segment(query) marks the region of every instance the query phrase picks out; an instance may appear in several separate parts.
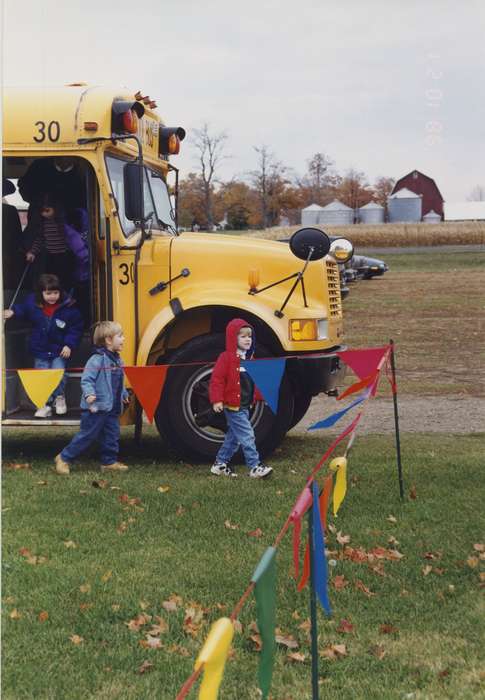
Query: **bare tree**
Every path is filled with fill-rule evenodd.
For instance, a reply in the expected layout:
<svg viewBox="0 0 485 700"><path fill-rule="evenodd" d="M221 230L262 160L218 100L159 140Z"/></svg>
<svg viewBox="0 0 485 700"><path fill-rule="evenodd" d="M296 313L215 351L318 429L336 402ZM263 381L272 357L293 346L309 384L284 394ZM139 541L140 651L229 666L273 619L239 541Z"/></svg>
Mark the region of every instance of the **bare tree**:
<svg viewBox="0 0 485 700"><path fill-rule="evenodd" d="M213 203L214 185L216 172L222 161L226 157L224 154L224 148L227 140L227 136L226 132L211 133L208 123L204 123L201 129L195 129L192 142L197 151L197 159L199 164L200 174L203 183L204 195L204 202L205 214L209 231L214 227Z"/></svg>
<svg viewBox="0 0 485 700"><path fill-rule="evenodd" d="M257 194L260 203L261 217L261 225L263 229L277 224L286 194L286 188L288 181L286 176L288 169L280 162L276 159L274 155L265 144L253 147L258 155L257 168L249 173L252 185Z"/></svg>
<svg viewBox="0 0 485 700"><path fill-rule="evenodd" d="M468 201L485 201L485 186L477 184L473 188L467 198Z"/></svg>
<svg viewBox="0 0 485 700"><path fill-rule="evenodd" d="M388 197L391 193L394 187L395 181L393 178L385 176L381 176L376 179L373 189L375 199L381 206L386 207L387 205L387 201Z"/></svg>

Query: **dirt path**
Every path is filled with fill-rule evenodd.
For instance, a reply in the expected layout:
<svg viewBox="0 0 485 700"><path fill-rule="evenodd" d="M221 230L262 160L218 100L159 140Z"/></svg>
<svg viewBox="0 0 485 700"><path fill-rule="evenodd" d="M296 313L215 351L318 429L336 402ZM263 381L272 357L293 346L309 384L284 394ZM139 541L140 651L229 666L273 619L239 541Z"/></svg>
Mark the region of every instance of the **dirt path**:
<svg viewBox="0 0 485 700"><path fill-rule="evenodd" d="M405 397L399 397L398 407L401 432L471 433L485 432L485 398L418 397ZM394 432L394 416L392 399L382 399L376 398L367 408L361 422L359 430L361 434ZM305 417L290 433L303 433L311 425L343 407L339 403L325 397L315 397ZM333 427L325 430L329 434L339 434L358 412L357 407ZM321 436L324 431L314 431L305 434L309 436Z"/></svg>

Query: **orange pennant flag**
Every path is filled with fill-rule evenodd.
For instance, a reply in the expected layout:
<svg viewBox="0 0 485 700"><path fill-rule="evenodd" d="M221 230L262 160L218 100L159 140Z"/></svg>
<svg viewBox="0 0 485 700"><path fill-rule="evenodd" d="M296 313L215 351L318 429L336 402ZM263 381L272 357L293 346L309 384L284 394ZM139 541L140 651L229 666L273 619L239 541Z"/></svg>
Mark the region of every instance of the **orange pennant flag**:
<svg viewBox="0 0 485 700"><path fill-rule="evenodd" d="M370 385L376 378L380 370L376 370L376 371L366 377L360 381L355 383L350 386L341 394L337 398L337 400L341 400L346 397L363 389Z"/></svg>
<svg viewBox="0 0 485 700"><path fill-rule="evenodd" d="M326 523L328 506L332 490L333 482L333 475L329 474L325 479L322 492L319 497L320 511L320 517L323 528L326 528ZM310 554L309 543L307 542L304 558L303 569L301 578L297 586L297 590L300 591L304 588L308 580L310 573Z"/></svg>
<svg viewBox="0 0 485 700"><path fill-rule="evenodd" d="M153 423L154 414L158 406L166 378L168 366L166 365L136 366L125 366L124 371L136 396L145 412L150 423Z"/></svg>
<svg viewBox="0 0 485 700"><path fill-rule="evenodd" d="M28 369L26 370L17 370L20 379L28 396L38 409L43 407L52 393L57 387L61 381L64 373L64 369Z"/></svg>

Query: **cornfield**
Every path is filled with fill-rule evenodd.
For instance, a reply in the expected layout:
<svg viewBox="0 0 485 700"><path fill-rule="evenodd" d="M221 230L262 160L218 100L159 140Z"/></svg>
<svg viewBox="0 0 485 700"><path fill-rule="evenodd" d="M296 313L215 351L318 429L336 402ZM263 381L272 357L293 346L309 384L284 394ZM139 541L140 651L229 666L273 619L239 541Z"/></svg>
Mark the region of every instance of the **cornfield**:
<svg viewBox="0 0 485 700"><path fill-rule="evenodd" d="M426 246L477 244L485 244L485 222L443 222L438 224L412 223L369 225L359 224L348 226L314 226L333 236L340 236L348 238L357 246L380 247ZM284 239L289 237L302 226L276 227L264 230L240 231L241 235L274 240Z"/></svg>

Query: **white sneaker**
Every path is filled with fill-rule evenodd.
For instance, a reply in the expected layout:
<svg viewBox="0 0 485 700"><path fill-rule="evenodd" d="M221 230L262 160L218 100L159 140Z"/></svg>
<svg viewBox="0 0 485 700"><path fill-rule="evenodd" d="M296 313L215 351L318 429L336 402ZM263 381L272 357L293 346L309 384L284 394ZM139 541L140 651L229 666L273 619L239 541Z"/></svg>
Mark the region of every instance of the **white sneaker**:
<svg viewBox="0 0 485 700"><path fill-rule="evenodd" d="M262 464L252 468L249 473L249 477L259 479L264 479L269 477L273 473L273 469Z"/></svg>
<svg viewBox="0 0 485 700"><path fill-rule="evenodd" d="M226 463L217 462L212 465L210 472L214 475L220 476L237 477L237 474L228 467Z"/></svg>
<svg viewBox="0 0 485 700"><path fill-rule="evenodd" d="M62 395L58 395L54 401L55 413L58 415L63 415L67 413L67 407L65 397Z"/></svg>
<svg viewBox="0 0 485 700"><path fill-rule="evenodd" d="M50 406L46 405L37 410L34 414L34 417L39 418L46 418L51 416L52 414L52 409Z"/></svg>

